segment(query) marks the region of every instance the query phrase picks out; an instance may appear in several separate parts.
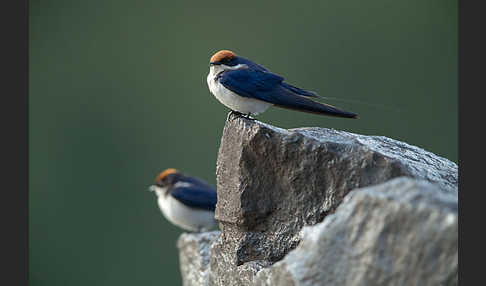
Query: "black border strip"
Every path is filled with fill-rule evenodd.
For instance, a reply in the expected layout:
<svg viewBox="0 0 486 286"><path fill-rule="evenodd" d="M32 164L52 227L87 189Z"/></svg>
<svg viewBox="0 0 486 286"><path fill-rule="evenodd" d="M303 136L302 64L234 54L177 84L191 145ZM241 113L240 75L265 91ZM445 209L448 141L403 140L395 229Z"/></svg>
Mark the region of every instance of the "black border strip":
<svg viewBox="0 0 486 286"><path fill-rule="evenodd" d="M0 107L1 137L3 155L1 159L3 167L1 186L2 196L0 209L1 243L0 249L3 265L0 277L0 285L28 285L28 36L28 0L11 0L3 1L0 10L0 41L2 80L2 94Z"/></svg>
<svg viewBox="0 0 486 286"><path fill-rule="evenodd" d="M482 102L486 96L485 89L484 55L486 48L484 44L484 18L484 1L470 1L458 0L458 7L459 12L458 17L459 26L458 33L459 50L458 59L458 85L459 89L458 104L458 141L459 191L458 195L459 201L459 228L458 235L459 243L458 247L459 253L458 285L477 285L483 278L484 266L481 261L484 251L481 251L486 237L483 228L484 190L484 184L481 180L484 176L484 154L483 156L484 142L482 138L484 133L484 106Z"/></svg>

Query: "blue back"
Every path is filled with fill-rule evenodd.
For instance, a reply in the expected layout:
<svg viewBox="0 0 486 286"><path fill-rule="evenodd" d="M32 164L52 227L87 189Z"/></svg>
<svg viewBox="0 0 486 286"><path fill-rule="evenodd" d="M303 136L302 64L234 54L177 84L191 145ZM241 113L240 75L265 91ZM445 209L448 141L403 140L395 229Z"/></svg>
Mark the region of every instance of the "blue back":
<svg viewBox="0 0 486 286"><path fill-rule="evenodd" d="M257 73L256 77L263 76L262 80L267 80L274 77L274 80L279 82L280 86L302 96L315 97L319 97L315 93L298 88L285 82L283 82L284 78L272 73L262 66L255 63L245 58L241 57L235 57L230 63L231 66L234 66L238 64L245 64L249 67L249 71L258 71L264 73L259 74ZM234 75L237 76L239 75Z"/></svg>
<svg viewBox="0 0 486 286"><path fill-rule="evenodd" d="M215 189L204 182L200 180L195 178L186 177L179 182L187 184L185 184L177 186L177 184L173 185L175 186L169 190L170 195L185 205L194 208L206 210L214 211L216 206L217 200L217 194Z"/></svg>

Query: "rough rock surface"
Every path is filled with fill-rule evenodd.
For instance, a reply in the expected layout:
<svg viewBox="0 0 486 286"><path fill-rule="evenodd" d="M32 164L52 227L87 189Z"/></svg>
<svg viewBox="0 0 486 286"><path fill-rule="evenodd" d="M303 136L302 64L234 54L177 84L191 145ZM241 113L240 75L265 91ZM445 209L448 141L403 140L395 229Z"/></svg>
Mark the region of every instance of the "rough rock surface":
<svg viewBox="0 0 486 286"><path fill-rule="evenodd" d="M457 164L417 147L385 137L360 135L326 128L303 128L287 130L274 127L267 124L233 115L229 115L223 133L217 161L217 181L218 201L216 209L216 217L219 221L223 235L219 244L223 254L233 256L224 259L233 261L238 265L253 261L275 262L281 259L290 250L297 246L300 238L298 234L304 225L313 225L322 221L325 216L333 212L348 192L353 189L381 183L395 177L404 176L427 180L439 184L444 191L457 192Z"/></svg>
<svg viewBox="0 0 486 286"><path fill-rule="evenodd" d="M255 280L255 285L411 285L457 285L458 273L458 214L457 195L444 192L434 185L424 181L418 181L407 178L398 178L383 184L353 191L347 195L334 214L327 216L323 222L314 226L308 226L303 229L301 243L282 260L258 273Z"/></svg>
<svg viewBox="0 0 486 286"><path fill-rule="evenodd" d="M200 285L209 285L208 278L210 263L209 264L210 256L210 250L211 246L220 235L220 231L212 231L214 232L196 233L185 233L180 236L177 243L179 250L179 255L180 269L183 280L183 286Z"/></svg>
<svg viewBox="0 0 486 286"><path fill-rule="evenodd" d="M457 164L417 147L385 137L360 135L326 128L303 128L287 130L229 114L222 136L217 165L217 181L218 201L216 209L216 217L220 222L221 235L213 237L207 234L188 234L178 242L181 250L181 268L186 285L248 285L254 285L256 276L260 284L289 281L306 285L292 270L281 265L287 258L286 254L298 246L302 238L302 227L319 224L326 217L332 215L348 193L353 189L376 185L402 176L427 181L433 183L444 193L457 197ZM334 273L321 269L327 276L328 284L333 276L346 274L335 268ZM210 251L199 251L203 240L210 244ZM367 233L366 229L348 229L352 234ZM396 251L388 241L386 246L392 248L379 251ZM363 250L360 245L354 245L358 254ZM303 280L319 281L306 276ZM197 241L191 241L190 236L197 236ZM386 226L393 230L400 225ZM204 278L197 277L198 272L203 273ZM296 265L297 272L304 270ZM415 226L409 225L409 231ZM415 187L421 190L427 188ZM189 265L182 265L186 261Z"/></svg>

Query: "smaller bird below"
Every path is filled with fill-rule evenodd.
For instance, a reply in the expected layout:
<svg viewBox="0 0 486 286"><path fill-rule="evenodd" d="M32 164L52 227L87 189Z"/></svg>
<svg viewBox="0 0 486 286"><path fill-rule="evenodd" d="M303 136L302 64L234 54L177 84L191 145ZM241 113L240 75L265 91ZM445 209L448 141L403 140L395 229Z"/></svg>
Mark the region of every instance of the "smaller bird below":
<svg viewBox="0 0 486 286"><path fill-rule="evenodd" d="M155 192L158 198L157 202L160 209L165 218L175 225L185 230L193 232L202 232L212 230L218 228L218 222L214 217L214 213L217 201L217 194L215 189L205 182L197 178L184 175L175 169L169 168L159 174L156 178L154 184L149 187L149 190Z"/></svg>
<svg viewBox="0 0 486 286"><path fill-rule="evenodd" d="M311 100L310 98L316 98L320 97L313 92L301 89L285 82L284 78L271 72L262 66L255 63L247 59L236 55L232 51L226 50L221 50L214 54L210 60L210 70L206 80L210 91L219 101L233 111L251 116L260 114L273 105L294 110L324 115L347 118L358 118L357 114L339 109L333 106Z"/></svg>

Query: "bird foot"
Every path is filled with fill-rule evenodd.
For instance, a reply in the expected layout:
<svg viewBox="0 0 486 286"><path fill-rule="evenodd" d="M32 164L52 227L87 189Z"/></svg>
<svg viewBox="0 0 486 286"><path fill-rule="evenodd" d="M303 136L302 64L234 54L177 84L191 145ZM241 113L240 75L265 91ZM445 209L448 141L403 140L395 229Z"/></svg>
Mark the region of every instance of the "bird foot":
<svg viewBox="0 0 486 286"><path fill-rule="evenodd" d="M233 115L232 114L236 116L242 116L243 114L237 111L231 110L229 113L229 115Z"/></svg>
<svg viewBox="0 0 486 286"><path fill-rule="evenodd" d="M228 114L227 121L228 119L231 115L235 115L236 117L240 117L250 120L255 120L255 119L251 117L251 113L245 114L237 111L231 110Z"/></svg>
<svg viewBox="0 0 486 286"><path fill-rule="evenodd" d="M243 115L243 117L249 120L255 120L255 119L251 117L251 113L250 113Z"/></svg>

